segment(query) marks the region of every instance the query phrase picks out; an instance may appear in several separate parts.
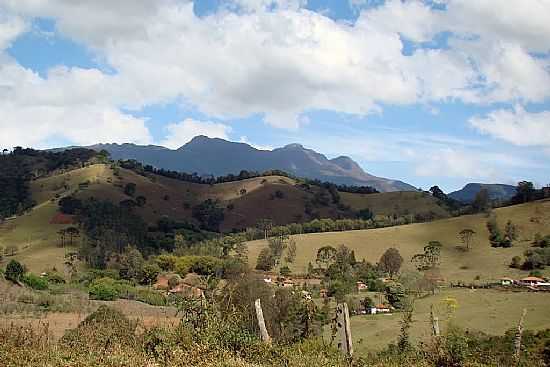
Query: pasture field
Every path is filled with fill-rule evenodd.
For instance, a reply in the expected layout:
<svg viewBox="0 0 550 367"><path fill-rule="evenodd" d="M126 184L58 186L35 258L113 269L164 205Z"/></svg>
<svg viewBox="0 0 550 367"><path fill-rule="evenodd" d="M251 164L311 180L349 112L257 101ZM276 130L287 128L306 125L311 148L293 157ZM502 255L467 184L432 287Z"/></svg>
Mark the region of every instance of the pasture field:
<svg viewBox="0 0 550 367"><path fill-rule="evenodd" d="M453 288L444 290L435 295L416 300L414 306L413 321L410 331L412 341L417 342L429 340L431 334L430 309L433 304L436 315L440 320L440 327L442 334L451 325L473 332L480 332L490 335L503 335L507 330L517 327L523 308L528 309L524 324L526 329L539 330L550 328L550 314L548 310L550 303L550 293L518 292L478 289L474 290ZM401 312L391 314L367 315L352 316L351 321L352 335L356 351L362 353L383 349L390 343L395 343L399 336L400 330ZM447 313L447 302L450 298L456 301L456 309L451 313Z"/></svg>
<svg viewBox="0 0 550 367"><path fill-rule="evenodd" d="M509 219L518 227L519 235L512 248L491 248L486 227L487 214L468 215L429 222L375 229L341 232L306 234L292 236L297 246L296 260L290 267L293 273L305 274L309 262L315 263L316 252L321 247L329 245L336 246L343 244L353 250L358 260L364 259L375 264L389 247L397 248L404 260L403 270L411 270L415 268L410 261L413 255L422 252L425 245L430 241L440 241L443 246L441 260L441 274L446 281L461 281L469 283L475 279L481 281L494 280L504 276L517 277L525 276L526 272L508 267L513 256L522 255L526 249L531 247L535 233L550 234L550 199L493 210L502 229ZM464 251L457 234L464 228L472 228L476 233L471 251ZM268 244L263 240L248 242L249 262L254 267L259 252Z"/></svg>

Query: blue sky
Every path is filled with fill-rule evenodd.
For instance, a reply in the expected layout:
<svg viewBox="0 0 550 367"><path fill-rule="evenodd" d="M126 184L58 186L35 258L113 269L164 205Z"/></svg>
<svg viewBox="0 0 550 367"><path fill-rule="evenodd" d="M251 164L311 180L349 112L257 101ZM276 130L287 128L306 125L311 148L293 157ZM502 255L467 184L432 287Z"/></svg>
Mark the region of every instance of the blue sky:
<svg viewBox="0 0 550 367"><path fill-rule="evenodd" d="M154 2L148 0L109 2L0 0L0 144L6 146L24 145L42 148L73 144L91 144L97 142L131 142L179 147L197 133L245 142L265 150L296 142L330 156L349 155L371 174L398 179L425 188L437 184L449 192L469 182L491 182L514 183L524 178L541 185L550 183L550 47L550 5L533 0L501 9L495 0L472 2L453 1L303 0L165 0Z"/></svg>

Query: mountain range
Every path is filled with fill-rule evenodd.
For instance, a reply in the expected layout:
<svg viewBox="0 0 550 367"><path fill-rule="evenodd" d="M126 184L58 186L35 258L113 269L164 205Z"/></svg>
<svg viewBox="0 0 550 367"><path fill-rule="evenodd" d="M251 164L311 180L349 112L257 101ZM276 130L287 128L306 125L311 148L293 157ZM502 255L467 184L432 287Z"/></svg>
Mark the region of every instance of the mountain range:
<svg viewBox="0 0 550 367"><path fill-rule="evenodd" d="M404 191L417 191L415 187L402 181L374 176L364 171L354 160L344 155L330 160L324 155L298 144L291 144L270 151L257 149L247 144L228 141L223 139L198 136L178 149L174 150L160 146L150 145L145 146L132 144L99 144L87 147L96 150L107 150L113 159L133 159L160 168L191 173L195 172L200 175L204 176L208 175L219 176L230 174L237 174L242 170L263 172L269 170L277 169L287 172L296 176L347 185L364 186L372 186L381 192Z"/></svg>

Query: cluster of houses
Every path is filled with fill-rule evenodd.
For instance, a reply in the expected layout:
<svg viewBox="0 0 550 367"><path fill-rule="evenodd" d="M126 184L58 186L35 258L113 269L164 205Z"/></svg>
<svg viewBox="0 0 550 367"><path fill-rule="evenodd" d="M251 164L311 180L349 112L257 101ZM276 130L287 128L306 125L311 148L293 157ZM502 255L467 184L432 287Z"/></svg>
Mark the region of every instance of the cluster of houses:
<svg viewBox="0 0 550 367"><path fill-rule="evenodd" d="M500 279L500 285L505 286L509 286L526 287L533 290L550 290L550 282L542 278L537 277L533 276L529 276L518 280L506 277Z"/></svg>

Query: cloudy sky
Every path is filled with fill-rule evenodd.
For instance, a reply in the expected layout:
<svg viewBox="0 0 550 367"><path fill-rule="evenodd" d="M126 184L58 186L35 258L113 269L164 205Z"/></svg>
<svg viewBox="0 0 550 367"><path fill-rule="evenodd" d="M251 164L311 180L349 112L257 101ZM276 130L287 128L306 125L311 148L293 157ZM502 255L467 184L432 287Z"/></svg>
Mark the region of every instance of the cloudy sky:
<svg viewBox="0 0 550 367"><path fill-rule="evenodd" d="M550 0L433 0L429 1L335 0L0 0L0 147L20 145L42 148L74 144L82 145L103 142L154 144L177 148L198 134L245 142L264 149L297 142L331 156L350 155L370 173L403 180L424 188L437 183L446 190L457 189L467 182L515 182L526 178L542 186L550 181Z"/></svg>

